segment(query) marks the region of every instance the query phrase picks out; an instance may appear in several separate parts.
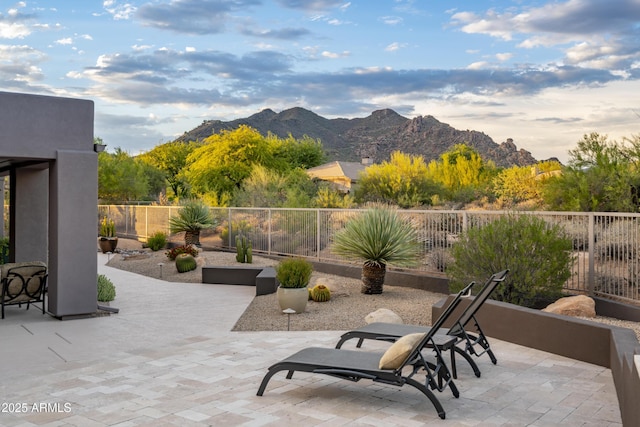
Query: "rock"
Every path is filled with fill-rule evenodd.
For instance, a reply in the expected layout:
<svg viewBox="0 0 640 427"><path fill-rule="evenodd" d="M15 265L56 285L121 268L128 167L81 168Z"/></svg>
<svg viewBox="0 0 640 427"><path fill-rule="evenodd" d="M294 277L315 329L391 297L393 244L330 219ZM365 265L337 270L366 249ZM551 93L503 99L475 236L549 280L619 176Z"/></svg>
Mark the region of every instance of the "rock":
<svg viewBox="0 0 640 427"><path fill-rule="evenodd" d="M402 324L403 322L401 317L391 310L382 308L368 314L365 318L366 323L368 324L376 322Z"/></svg>
<svg viewBox="0 0 640 427"><path fill-rule="evenodd" d="M592 298L582 295L578 295L578 296L564 297L551 304L541 311L552 313L565 315L569 316L594 318L596 316L595 307L595 302Z"/></svg>

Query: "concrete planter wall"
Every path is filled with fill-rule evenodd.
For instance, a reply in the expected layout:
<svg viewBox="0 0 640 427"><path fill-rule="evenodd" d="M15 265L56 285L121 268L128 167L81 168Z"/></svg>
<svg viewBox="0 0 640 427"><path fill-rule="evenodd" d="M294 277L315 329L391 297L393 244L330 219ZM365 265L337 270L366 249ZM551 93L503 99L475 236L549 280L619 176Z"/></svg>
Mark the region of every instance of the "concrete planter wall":
<svg viewBox="0 0 640 427"><path fill-rule="evenodd" d="M567 316L557 315L495 301L487 301L476 316L483 330L487 336L594 364L611 369L615 385L624 426L640 426L640 407L637 403L637 398L640 394L640 346L635 334L632 330L579 319ZM437 319L451 296L432 306L432 318ZM459 310L463 310L470 301L463 301ZM454 312L453 319L458 316ZM599 302L607 307L606 303Z"/></svg>

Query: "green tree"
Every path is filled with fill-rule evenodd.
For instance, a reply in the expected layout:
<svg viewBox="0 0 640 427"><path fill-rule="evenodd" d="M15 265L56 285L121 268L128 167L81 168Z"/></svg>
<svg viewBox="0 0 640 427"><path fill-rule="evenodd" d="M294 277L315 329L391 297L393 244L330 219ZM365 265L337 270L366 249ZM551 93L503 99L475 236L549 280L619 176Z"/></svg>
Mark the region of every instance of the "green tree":
<svg viewBox="0 0 640 427"><path fill-rule="evenodd" d="M278 169L283 170L299 168L304 169L308 169L320 165L326 161L326 156L321 142L305 135L302 139L296 139L290 135L285 139L281 139L273 135L269 135L268 138L273 147L274 153L274 157L279 160Z"/></svg>
<svg viewBox="0 0 640 427"><path fill-rule="evenodd" d="M546 179L556 175L561 171L561 164L556 161L548 161L546 162L541 162L534 166L514 166L500 171L493 181L494 191L496 196L502 205L510 208L526 202L539 207L543 205L542 194L542 189Z"/></svg>
<svg viewBox="0 0 640 427"><path fill-rule="evenodd" d="M137 161L125 151L120 148L116 148L114 153L110 153L106 151L99 153L98 158L98 197L105 202L123 202L146 199L150 198L150 186L149 179L147 175L148 171L141 162Z"/></svg>
<svg viewBox="0 0 640 427"><path fill-rule="evenodd" d="M610 142L607 137L594 132L590 134L585 134L582 140L578 142L577 148L569 151L570 159L567 166L563 168L561 174L547 180L543 189L543 197L548 207L553 210L615 212L633 212L638 210L637 202L633 196L632 190L640 181L640 177L637 166L640 159L638 147L633 140L626 140L632 144L629 148L615 142Z"/></svg>
<svg viewBox="0 0 640 427"><path fill-rule="evenodd" d="M429 163L427 176L433 181L442 185L447 193L446 199L468 202L487 192L491 182L497 171L494 165L490 162L484 162L478 153L472 148L464 144L457 144L448 151L442 154L439 160L434 160Z"/></svg>
<svg viewBox="0 0 640 427"><path fill-rule="evenodd" d="M234 198L234 205L239 206L264 207L308 207L311 199L316 193L315 185L304 171L300 169L295 169L285 174L259 165L254 167L250 176L243 181L242 188L236 194Z"/></svg>
<svg viewBox="0 0 640 427"><path fill-rule="evenodd" d="M181 173L187 163L187 158L200 144L193 142L186 143L177 141L157 145L151 150L141 155L140 160L151 165L163 172L165 178L174 196L179 198L188 196L189 192L189 187Z"/></svg>
<svg viewBox="0 0 640 427"><path fill-rule="evenodd" d="M360 176L354 197L359 203L368 202L378 202L398 205L403 208L415 207L429 204L434 194L438 194L441 190L439 186L427 176L427 167L422 156L413 156L397 151L391 154L390 161L368 167Z"/></svg>

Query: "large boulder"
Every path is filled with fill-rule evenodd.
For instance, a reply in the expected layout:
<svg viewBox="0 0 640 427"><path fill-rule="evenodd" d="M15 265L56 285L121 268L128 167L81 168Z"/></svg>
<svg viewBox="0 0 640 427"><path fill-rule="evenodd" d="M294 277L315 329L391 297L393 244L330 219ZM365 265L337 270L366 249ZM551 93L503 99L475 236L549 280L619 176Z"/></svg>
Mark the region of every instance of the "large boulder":
<svg viewBox="0 0 640 427"><path fill-rule="evenodd" d="M377 322L389 323L402 324L403 322L400 316L391 310L384 308L382 308L368 314L365 318L366 323L369 324Z"/></svg>
<svg viewBox="0 0 640 427"><path fill-rule="evenodd" d="M596 316L595 307L595 301L590 297L583 295L577 295L579 296L564 297L551 304L541 311L552 313L566 315L568 316L592 318Z"/></svg>

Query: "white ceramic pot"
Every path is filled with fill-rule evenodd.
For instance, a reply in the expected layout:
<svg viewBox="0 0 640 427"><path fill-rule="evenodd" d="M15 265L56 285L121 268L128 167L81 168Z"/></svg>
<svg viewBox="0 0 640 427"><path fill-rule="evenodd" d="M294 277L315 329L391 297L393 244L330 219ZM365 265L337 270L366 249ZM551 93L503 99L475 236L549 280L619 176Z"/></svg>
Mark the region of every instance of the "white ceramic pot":
<svg viewBox="0 0 640 427"><path fill-rule="evenodd" d="M277 295L279 304L282 310L289 308L293 309L297 313L301 313L305 311L309 296L308 287L300 288L289 288L277 287Z"/></svg>

